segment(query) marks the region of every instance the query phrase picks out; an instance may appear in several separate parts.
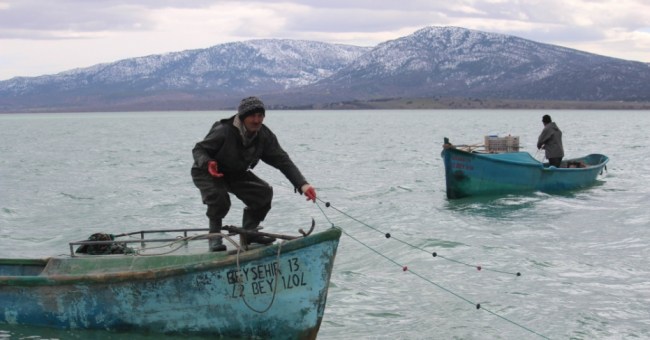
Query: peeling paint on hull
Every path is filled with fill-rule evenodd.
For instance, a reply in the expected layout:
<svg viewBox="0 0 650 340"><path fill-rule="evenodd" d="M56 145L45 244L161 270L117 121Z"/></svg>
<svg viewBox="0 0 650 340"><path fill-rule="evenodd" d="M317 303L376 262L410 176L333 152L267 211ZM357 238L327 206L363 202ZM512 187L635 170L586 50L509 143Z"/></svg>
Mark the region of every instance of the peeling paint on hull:
<svg viewBox="0 0 650 340"><path fill-rule="evenodd" d="M533 158L530 154L523 152L496 154L474 153L446 147L442 152L445 169L446 188L447 198L452 199L474 196L510 194L514 193L539 191L546 192L560 192L587 187L593 184L608 162L608 157L600 154L591 154L581 158L566 160L562 163L573 161L585 164L585 168L561 168L549 167Z"/></svg>
<svg viewBox="0 0 650 340"><path fill-rule="evenodd" d="M68 329L134 330L148 332L195 334L229 337L312 339L316 337L324 313L329 282L341 231L333 227L321 233L237 254L210 253L146 256L117 255L35 259L0 259L0 323L46 326Z"/></svg>

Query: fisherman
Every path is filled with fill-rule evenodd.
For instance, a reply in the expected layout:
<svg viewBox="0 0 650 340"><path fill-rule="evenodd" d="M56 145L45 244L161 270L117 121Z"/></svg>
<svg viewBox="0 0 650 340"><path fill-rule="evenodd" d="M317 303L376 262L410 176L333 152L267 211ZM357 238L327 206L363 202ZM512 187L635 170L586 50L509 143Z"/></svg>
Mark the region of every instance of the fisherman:
<svg viewBox="0 0 650 340"><path fill-rule="evenodd" d="M207 206L210 233L220 233L223 219L227 214L231 205L229 193L233 194L245 204L242 222L242 227L247 230L256 230L271 208L273 190L269 184L255 175L252 170L260 160L280 170L298 192L305 195L307 200L316 201L316 191L305 179L290 157L281 147L275 135L263 122L265 115L265 107L262 101L255 97L248 97L241 100L237 112L234 116L215 122L204 140L197 143L193 149L194 164L191 170L193 181L200 191L203 203ZM210 238L209 247L211 251L225 251L226 247L221 237ZM265 236L249 236L247 238L248 243L271 244L276 238Z"/></svg>
<svg viewBox="0 0 650 340"><path fill-rule="evenodd" d="M542 120L544 127L538 139L537 146L538 150L543 148L545 151L545 156L548 160L550 166L560 167L562 159L564 156L562 141L562 133L558 126L551 119L550 115L544 115Z"/></svg>

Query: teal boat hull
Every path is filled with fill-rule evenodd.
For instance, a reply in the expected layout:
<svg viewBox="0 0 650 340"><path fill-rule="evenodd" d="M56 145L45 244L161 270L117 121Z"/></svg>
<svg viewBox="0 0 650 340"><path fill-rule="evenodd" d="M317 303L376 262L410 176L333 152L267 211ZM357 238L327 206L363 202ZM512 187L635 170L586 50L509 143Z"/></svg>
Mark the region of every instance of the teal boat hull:
<svg viewBox="0 0 650 340"><path fill-rule="evenodd" d="M468 152L452 148L444 148L442 153L445 169L446 191L448 198L453 199L473 196L509 194L513 193L537 191L553 193L583 188L594 184L608 162L608 157L601 154L591 154L584 157L566 160L562 163L573 162L584 164L581 168L549 167L547 163L539 162L528 153L520 152L495 154Z"/></svg>
<svg viewBox="0 0 650 340"><path fill-rule="evenodd" d="M232 251L227 254L206 252L194 254L145 256L112 255L69 257L55 257L43 259L0 259L0 323L54 327L66 329L96 329L164 333L199 334L216 337L254 338L315 339L324 314L330 277L341 232L338 228L332 228L320 233L239 253Z"/></svg>

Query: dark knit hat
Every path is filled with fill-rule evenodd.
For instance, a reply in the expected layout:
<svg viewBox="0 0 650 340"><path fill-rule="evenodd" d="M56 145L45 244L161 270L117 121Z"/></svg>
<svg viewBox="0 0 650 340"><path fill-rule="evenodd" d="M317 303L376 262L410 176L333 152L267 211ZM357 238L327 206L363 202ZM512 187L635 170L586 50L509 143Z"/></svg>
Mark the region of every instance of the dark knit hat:
<svg viewBox="0 0 650 340"><path fill-rule="evenodd" d="M238 113L239 117L242 121L248 116L255 113L260 112L265 116L265 108L263 102L256 97L253 96L242 99L238 108Z"/></svg>
<svg viewBox="0 0 650 340"><path fill-rule="evenodd" d="M542 122L545 124L552 122L551 117L548 115L544 115L542 119Z"/></svg>

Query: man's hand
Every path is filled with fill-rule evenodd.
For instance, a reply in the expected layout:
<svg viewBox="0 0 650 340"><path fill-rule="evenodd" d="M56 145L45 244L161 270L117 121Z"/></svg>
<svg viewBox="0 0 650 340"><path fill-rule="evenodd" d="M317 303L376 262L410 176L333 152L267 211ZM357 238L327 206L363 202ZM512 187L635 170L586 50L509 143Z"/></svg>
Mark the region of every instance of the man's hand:
<svg viewBox="0 0 650 340"><path fill-rule="evenodd" d="M307 200L311 200L311 201L315 202L317 196L316 193L315 189L309 184L304 184L301 188L302 193L307 197Z"/></svg>
<svg viewBox="0 0 650 340"><path fill-rule="evenodd" d="M210 174L212 176L216 178L220 178L224 176L224 174L219 172L217 166L217 162L215 161L209 161L208 164L208 171Z"/></svg>

